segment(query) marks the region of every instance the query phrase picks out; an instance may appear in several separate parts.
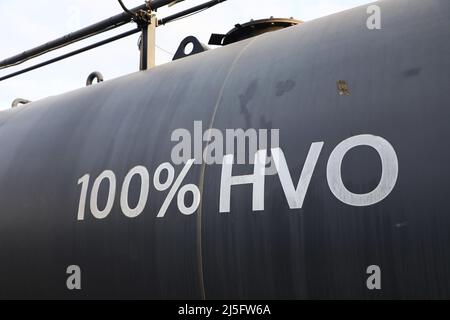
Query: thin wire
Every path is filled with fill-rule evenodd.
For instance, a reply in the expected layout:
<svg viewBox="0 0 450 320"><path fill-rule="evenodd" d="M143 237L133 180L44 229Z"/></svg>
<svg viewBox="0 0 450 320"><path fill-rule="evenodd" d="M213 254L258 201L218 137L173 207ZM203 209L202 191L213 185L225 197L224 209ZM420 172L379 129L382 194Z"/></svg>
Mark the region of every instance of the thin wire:
<svg viewBox="0 0 450 320"><path fill-rule="evenodd" d="M166 53L173 56L175 54L157 45L155 45L156 47L157 48Z"/></svg>
<svg viewBox="0 0 450 320"><path fill-rule="evenodd" d="M135 14L126 7L122 1L123 0L118 0L118 1L120 5L124 11L125 12L129 14L130 16L134 18L135 16Z"/></svg>

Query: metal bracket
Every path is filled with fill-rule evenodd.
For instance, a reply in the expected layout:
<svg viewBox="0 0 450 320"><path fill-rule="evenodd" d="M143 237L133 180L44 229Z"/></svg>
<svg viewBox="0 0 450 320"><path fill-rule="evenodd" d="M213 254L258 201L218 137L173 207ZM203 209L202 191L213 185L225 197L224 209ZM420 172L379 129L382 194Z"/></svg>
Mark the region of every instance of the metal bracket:
<svg viewBox="0 0 450 320"><path fill-rule="evenodd" d="M153 23L152 22L152 17L154 16L152 13L152 11L149 5L148 6L148 10L140 10L136 12L133 18L133 21L138 24L139 27L143 28L149 24ZM149 3L147 2L146 2L147 4Z"/></svg>
<svg viewBox="0 0 450 320"><path fill-rule="evenodd" d="M140 13L140 21L138 24L142 29L142 34L140 44L140 53L141 51L140 60L140 70L146 70L154 67L156 63L156 55L155 51L156 43L156 29L158 22L156 15L149 12L141 11L145 13Z"/></svg>
<svg viewBox="0 0 450 320"><path fill-rule="evenodd" d="M173 61L203 52L209 50L209 47L199 41L196 37L192 36L188 36L181 42L173 58ZM186 51L188 44L192 44L192 50L193 51L189 52Z"/></svg>
<svg viewBox="0 0 450 320"><path fill-rule="evenodd" d="M146 0L143 8L134 12L130 11L123 3L122 0L118 0L120 4L124 11L130 15L132 21L134 21L142 31L142 32L139 44L140 56L140 70L145 70L151 68L155 66L155 45L156 47L155 38L155 30L157 26L158 22L156 15L152 14L153 10L152 11L150 0Z"/></svg>

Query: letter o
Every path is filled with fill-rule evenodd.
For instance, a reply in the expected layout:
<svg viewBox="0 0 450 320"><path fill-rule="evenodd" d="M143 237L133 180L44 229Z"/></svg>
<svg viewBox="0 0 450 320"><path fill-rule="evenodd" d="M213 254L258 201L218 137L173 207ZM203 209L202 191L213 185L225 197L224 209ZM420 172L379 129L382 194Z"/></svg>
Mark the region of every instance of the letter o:
<svg viewBox="0 0 450 320"><path fill-rule="evenodd" d="M331 154L327 166L327 179L330 189L336 198L346 204L354 206L369 206L378 203L387 197L392 191L396 183L398 175L398 160L395 150L389 142L381 137L370 135L358 135L345 140L336 147ZM380 181L377 187L371 192L364 194L356 194L349 191L345 186L342 179L341 168L343 159L350 150L359 146L369 146L375 149L378 153L381 159L382 167L382 173Z"/></svg>

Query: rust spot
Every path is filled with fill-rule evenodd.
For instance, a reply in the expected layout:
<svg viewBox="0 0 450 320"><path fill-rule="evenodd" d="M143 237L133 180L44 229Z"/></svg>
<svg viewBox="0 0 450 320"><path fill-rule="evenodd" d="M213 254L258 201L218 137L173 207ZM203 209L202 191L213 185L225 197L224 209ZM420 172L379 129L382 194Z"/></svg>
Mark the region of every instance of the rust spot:
<svg viewBox="0 0 450 320"><path fill-rule="evenodd" d="M337 83L337 87L339 95L344 96L349 96L350 94L349 88L347 82L343 80L338 80Z"/></svg>

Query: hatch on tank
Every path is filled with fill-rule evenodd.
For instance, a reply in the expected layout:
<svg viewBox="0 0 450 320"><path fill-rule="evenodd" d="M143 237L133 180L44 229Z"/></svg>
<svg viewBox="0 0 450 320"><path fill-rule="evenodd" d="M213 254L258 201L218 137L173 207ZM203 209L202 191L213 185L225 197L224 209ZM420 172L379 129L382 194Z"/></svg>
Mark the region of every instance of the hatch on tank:
<svg viewBox="0 0 450 320"><path fill-rule="evenodd" d="M272 17L268 19L254 20L244 24L236 24L234 28L226 34L212 34L209 41L209 45L216 45L223 46L254 37L260 35L264 33L275 31L303 23L303 21L290 18L276 18Z"/></svg>

